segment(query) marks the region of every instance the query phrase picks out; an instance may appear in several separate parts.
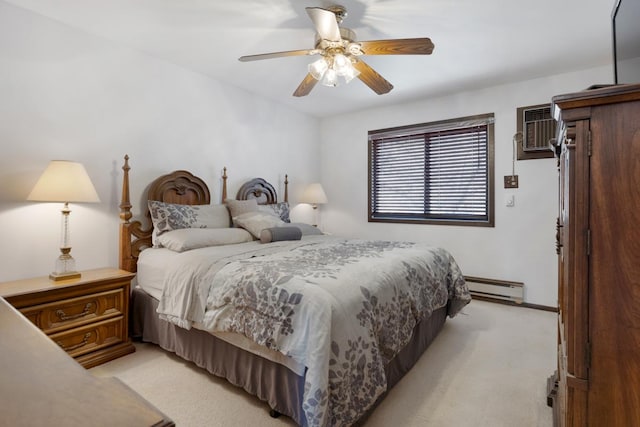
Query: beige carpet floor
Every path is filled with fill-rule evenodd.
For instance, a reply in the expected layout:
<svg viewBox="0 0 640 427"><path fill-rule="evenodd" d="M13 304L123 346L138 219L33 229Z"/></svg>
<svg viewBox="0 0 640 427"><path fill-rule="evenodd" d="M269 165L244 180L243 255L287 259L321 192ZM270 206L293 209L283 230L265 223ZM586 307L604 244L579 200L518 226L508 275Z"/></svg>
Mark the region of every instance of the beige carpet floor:
<svg viewBox="0 0 640 427"><path fill-rule="evenodd" d="M554 313L473 300L457 317L447 320L444 329L410 372L398 383L365 423L366 427L400 426L503 427L525 426L552 426L552 411L546 404L546 379L555 370L556 332L556 317ZM295 424L288 417L269 418L267 405L243 391L154 345L136 343L136 352L92 369L93 375L118 377L168 416L179 426L290 426Z"/></svg>

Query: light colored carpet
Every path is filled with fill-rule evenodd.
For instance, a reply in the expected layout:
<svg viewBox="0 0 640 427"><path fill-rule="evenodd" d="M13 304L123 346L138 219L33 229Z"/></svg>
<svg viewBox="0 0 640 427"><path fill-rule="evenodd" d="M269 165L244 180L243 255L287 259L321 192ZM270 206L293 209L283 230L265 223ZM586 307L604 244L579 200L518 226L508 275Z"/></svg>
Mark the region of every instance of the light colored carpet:
<svg viewBox="0 0 640 427"><path fill-rule="evenodd" d="M393 389L365 423L366 427L400 426L505 427L522 426L552 426L552 411L546 404L546 379L555 370L556 334L556 314L548 312L473 300L455 319L448 319L444 329L414 367ZM267 405L238 388L153 345L136 343L136 352L92 369L93 375L118 377L168 416L179 426L290 426L295 424L288 417L269 418Z"/></svg>

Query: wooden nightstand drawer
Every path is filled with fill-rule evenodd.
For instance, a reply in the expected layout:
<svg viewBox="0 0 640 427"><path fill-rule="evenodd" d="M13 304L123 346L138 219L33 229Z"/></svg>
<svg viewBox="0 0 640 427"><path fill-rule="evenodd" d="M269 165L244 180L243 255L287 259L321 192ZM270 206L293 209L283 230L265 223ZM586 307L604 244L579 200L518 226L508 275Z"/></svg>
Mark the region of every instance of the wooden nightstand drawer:
<svg viewBox="0 0 640 427"><path fill-rule="evenodd" d="M122 316L124 308L124 299L123 288L114 290L75 298L19 309L25 316L48 335L67 329L115 316Z"/></svg>
<svg viewBox="0 0 640 427"><path fill-rule="evenodd" d="M123 316L96 323L92 323L85 326L50 335L49 337L70 355L75 357L123 342Z"/></svg>
<svg viewBox="0 0 640 427"><path fill-rule="evenodd" d="M4 298L78 362L88 368L135 351L128 334L129 298L131 280L135 275L126 271L110 268L82 271L80 278L52 282L48 277L41 277L0 283L0 295Z"/></svg>

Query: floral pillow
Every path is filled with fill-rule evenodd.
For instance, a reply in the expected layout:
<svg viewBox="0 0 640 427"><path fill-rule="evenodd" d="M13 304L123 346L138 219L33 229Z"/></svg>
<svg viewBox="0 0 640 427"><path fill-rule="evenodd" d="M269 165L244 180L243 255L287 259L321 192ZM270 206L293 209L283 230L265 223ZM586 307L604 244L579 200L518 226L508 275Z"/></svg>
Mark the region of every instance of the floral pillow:
<svg viewBox="0 0 640 427"><path fill-rule="evenodd" d="M167 203L158 201L149 200L148 204L154 229L152 237L154 246L159 246L158 236L165 232L178 229L191 228L226 228L230 227L230 219L228 209L223 205L187 205Z"/></svg>
<svg viewBox="0 0 640 427"><path fill-rule="evenodd" d="M288 202L281 202L279 203L262 205L258 205L258 210L276 215L281 218L280 219L286 223L290 223L290 208Z"/></svg>

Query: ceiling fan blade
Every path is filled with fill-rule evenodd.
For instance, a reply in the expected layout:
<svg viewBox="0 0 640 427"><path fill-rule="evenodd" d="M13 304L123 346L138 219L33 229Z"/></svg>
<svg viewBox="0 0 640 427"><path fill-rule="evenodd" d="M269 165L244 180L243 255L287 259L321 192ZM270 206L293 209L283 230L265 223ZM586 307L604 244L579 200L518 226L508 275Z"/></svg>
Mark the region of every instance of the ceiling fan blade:
<svg viewBox="0 0 640 427"><path fill-rule="evenodd" d="M300 84L292 96L300 97L308 95L314 87L318 81L309 73Z"/></svg>
<svg viewBox="0 0 640 427"><path fill-rule="evenodd" d="M393 89L393 85L385 79L372 68L368 65L362 61L358 59L353 65L360 73L358 76L359 79L368 86L375 92L379 95L385 94Z"/></svg>
<svg viewBox="0 0 640 427"><path fill-rule="evenodd" d="M315 49L308 50L297 50L276 52L261 54L243 56L239 58L239 61L244 62L259 60L291 56L312 55L319 53L319 51Z"/></svg>
<svg viewBox="0 0 640 427"><path fill-rule="evenodd" d="M307 7L306 10L309 16L313 22L317 32L322 39L335 42L339 42L342 40L339 27L337 22L335 13L328 10L316 7Z"/></svg>
<svg viewBox="0 0 640 427"><path fill-rule="evenodd" d="M361 49L365 55L386 55L419 54L426 55L432 53L434 45L429 38L412 38L410 39L396 39L386 40L364 41L359 42Z"/></svg>

